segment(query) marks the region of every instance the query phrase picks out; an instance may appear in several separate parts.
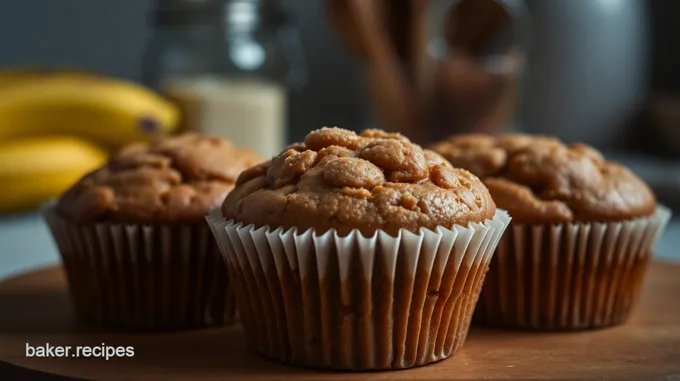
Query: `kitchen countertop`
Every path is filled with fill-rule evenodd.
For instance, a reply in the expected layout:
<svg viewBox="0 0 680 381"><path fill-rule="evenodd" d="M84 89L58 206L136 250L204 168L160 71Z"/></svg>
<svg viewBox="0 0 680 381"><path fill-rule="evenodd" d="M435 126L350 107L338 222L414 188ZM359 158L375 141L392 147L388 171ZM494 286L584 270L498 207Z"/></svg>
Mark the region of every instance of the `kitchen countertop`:
<svg viewBox="0 0 680 381"><path fill-rule="evenodd" d="M44 222L38 213L26 213L24 214L0 217L0 279L42 267L57 264L59 260L55 245ZM672 220L657 246L655 257L660 260L680 262L680 218Z"/></svg>

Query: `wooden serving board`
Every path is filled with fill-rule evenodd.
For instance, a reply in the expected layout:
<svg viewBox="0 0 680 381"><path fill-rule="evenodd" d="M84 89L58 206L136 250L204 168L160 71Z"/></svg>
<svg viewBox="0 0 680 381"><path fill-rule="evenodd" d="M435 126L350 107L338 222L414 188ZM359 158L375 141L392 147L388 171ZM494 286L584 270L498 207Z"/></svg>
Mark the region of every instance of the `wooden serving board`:
<svg viewBox="0 0 680 381"><path fill-rule="evenodd" d="M60 268L51 268L29 273L0 283L0 380L31 379L158 380L341 380L444 380L467 379L587 379L680 380L680 266L656 262L651 266L643 296L635 314L625 326L600 330L574 333L544 333L473 330L462 350L452 358L424 367L401 371L358 373L324 372L286 366L264 360L247 349L244 337L239 327L168 333L117 333L105 332L77 324L74 319L67 294L64 274ZM64 357L43 358L26 357L26 345L43 346L48 343L53 346L133 346L135 356L109 359Z"/></svg>

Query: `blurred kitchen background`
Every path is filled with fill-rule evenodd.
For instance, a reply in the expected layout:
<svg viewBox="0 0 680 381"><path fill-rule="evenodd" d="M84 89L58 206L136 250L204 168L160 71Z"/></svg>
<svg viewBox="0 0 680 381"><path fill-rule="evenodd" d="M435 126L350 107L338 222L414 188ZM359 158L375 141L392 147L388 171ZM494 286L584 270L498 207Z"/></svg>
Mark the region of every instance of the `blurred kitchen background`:
<svg viewBox="0 0 680 381"><path fill-rule="evenodd" d="M125 0L111 1L63 0L0 1L0 68L55 67L89 71L137 83L162 93L181 114L180 129L193 128L227 136L239 144L251 145L265 155L272 155L287 142L300 140L309 130L323 126L338 126L357 130L378 126L403 132L423 143L461 131L493 132L515 130L556 135L570 142L581 141L594 145L611 158L625 163L650 183L663 203L677 209L680 205L680 69L680 46L675 40L680 28L673 15L680 14L680 2L671 0L513 0L406 1L400 10L385 0L236 0L219 2L208 0ZM56 253L36 212L13 211L0 219L0 277L56 260ZM658 256L680 260L680 222L674 221L660 243ZM157 119L140 118L140 130L162 131L174 119L161 111ZM8 128L0 113L0 145L7 141L1 130ZM447 15L442 9L444 3L453 3L456 11ZM0 72L0 109L3 101L3 80ZM441 34L434 26L446 26Z"/></svg>

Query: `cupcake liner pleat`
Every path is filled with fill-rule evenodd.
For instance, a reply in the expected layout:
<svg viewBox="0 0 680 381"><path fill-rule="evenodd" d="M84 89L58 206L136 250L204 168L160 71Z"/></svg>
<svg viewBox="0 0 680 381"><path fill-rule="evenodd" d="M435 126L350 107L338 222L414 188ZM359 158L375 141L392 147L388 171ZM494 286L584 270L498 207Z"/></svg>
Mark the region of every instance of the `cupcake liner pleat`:
<svg viewBox="0 0 680 381"><path fill-rule="evenodd" d="M223 219L219 211L213 211L207 220L228 263L235 283L236 298L248 343L263 356L281 362L310 367L357 370L406 368L423 365L449 357L457 351L465 341L471 318L491 256L510 219L506 212L498 211L494 219L450 229L440 228L434 231L422 229L416 234L402 229L395 238L380 230L370 237L364 237L356 230L343 237L332 230L318 236L313 230L299 231L292 229L247 226Z"/></svg>
<svg viewBox="0 0 680 381"><path fill-rule="evenodd" d="M236 320L236 303L227 273L228 269L208 227L203 224L153 225L130 225L103 223L80 225L71 223L57 215L52 205L48 205L43 213L61 256L66 274L73 306L76 314L80 319L94 324L131 329L179 329L228 324Z"/></svg>
<svg viewBox="0 0 680 381"><path fill-rule="evenodd" d="M654 215L650 217L612 223L581 223L539 226L512 224L501 240L491 263L474 317L474 324L544 330L566 330L596 328L616 325L625 322L636 304L653 250L671 215L670 210L659 206Z"/></svg>

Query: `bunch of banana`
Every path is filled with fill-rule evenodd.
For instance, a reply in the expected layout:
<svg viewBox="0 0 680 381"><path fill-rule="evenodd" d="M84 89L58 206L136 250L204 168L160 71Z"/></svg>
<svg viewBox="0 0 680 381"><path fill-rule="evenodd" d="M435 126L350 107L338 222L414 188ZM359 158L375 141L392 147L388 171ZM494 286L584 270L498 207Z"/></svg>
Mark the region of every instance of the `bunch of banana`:
<svg viewBox="0 0 680 381"><path fill-rule="evenodd" d="M140 86L126 81L73 71L55 72L13 70L0 75L0 140L17 137L36 136L51 134L69 134L81 137L111 149L116 149L123 145L134 141L143 140L153 135L171 132L177 127L179 115L177 108L171 103L154 93Z"/></svg>
<svg viewBox="0 0 680 381"><path fill-rule="evenodd" d="M135 84L121 80L73 70L51 70L16 69L0 71L0 190L0 212L20 210L34 207L60 193L88 171L104 163L108 154L129 143L147 139L152 136L174 132L178 124L179 112L174 105L153 92Z"/></svg>

